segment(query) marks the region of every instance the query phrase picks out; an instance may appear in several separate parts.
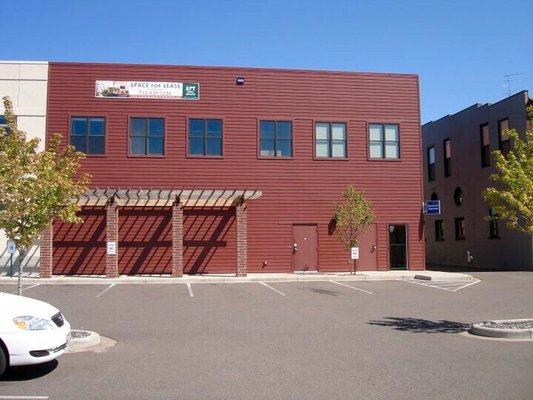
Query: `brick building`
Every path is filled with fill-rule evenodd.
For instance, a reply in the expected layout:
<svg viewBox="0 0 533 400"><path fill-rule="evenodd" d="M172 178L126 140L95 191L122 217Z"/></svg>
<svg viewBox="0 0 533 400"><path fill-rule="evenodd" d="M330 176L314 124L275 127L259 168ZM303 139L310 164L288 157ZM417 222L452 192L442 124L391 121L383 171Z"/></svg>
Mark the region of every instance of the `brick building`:
<svg viewBox="0 0 533 400"><path fill-rule="evenodd" d="M421 215L422 189L419 96L417 75L238 68L70 63L50 63L46 134L63 133L65 144L69 142L88 155L81 168L92 175L91 188L81 200L83 224L56 223L44 236L47 255L41 262L41 275L60 274L146 274L227 273L311 271L349 271L348 252L334 236L334 203L342 200L341 192L350 184L364 191L372 203L377 217L373 226L361 237L359 266L361 270L424 269L423 225Z"/></svg>

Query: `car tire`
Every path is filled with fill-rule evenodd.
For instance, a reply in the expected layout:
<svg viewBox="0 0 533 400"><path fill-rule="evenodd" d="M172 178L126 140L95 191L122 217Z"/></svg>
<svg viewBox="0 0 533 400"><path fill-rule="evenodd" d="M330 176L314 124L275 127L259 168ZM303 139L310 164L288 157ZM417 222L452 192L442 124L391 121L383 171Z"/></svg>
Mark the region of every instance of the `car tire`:
<svg viewBox="0 0 533 400"><path fill-rule="evenodd" d="M0 376L6 371L8 364L7 358L7 354L5 353L5 349L0 344Z"/></svg>

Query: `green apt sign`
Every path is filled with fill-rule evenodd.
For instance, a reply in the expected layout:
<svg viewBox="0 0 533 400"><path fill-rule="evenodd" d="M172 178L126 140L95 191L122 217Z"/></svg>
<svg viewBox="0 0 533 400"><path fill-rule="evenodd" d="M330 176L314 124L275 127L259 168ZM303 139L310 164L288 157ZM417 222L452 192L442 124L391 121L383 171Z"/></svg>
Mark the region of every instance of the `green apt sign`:
<svg viewBox="0 0 533 400"><path fill-rule="evenodd" d="M183 83L183 87L182 98L188 100L198 100L199 98L199 83Z"/></svg>

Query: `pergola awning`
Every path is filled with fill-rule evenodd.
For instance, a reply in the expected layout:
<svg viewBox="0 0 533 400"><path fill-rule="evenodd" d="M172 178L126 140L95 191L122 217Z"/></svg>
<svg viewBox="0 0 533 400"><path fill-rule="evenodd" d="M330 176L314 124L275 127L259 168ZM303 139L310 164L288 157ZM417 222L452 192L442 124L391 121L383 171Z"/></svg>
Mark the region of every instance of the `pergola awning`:
<svg viewBox="0 0 533 400"><path fill-rule="evenodd" d="M138 207L160 207L171 206L178 201L183 207L229 207L234 206L244 201L257 199L262 196L261 190L235 189L185 189L179 190L157 189L97 189L90 189L77 200L78 205L83 206L104 206L112 202L119 206Z"/></svg>

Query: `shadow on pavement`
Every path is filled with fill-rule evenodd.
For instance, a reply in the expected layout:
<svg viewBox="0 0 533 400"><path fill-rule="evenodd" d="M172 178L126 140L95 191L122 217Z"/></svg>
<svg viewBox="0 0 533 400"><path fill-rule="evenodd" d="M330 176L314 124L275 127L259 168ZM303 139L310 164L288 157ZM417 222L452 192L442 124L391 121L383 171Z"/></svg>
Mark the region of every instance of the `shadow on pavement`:
<svg viewBox="0 0 533 400"><path fill-rule="evenodd" d="M386 317L382 320L369 321L368 324L381 326L390 327L396 330L415 333L459 333L469 329L469 324L444 320L434 321L416 318Z"/></svg>
<svg viewBox="0 0 533 400"><path fill-rule="evenodd" d="M519 272L523 271L528 272L533 272L533 269L525 267L521 268L517 267L497 268L488 268L480 266L463 267L461 266L448 266L428 265L426 269L431 271L452 272L466 273L485 272Z"/></svg>
<svg viewBox="0 0 533 400"><path fill-rule="evenodd" d="M0 377L0 381L25 381L39 378L44 376L50 373L55 370L58 365L58 360L53 360L46 363L34 365L11 367Z"/></svg>

